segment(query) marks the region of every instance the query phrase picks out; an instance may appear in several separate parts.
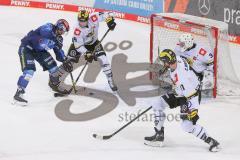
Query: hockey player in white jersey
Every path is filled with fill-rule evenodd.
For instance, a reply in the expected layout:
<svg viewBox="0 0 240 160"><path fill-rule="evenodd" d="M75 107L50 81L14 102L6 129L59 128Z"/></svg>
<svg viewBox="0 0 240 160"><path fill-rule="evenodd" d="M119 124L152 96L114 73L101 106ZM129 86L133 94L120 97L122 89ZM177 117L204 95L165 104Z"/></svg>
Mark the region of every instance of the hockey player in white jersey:
<svg viewBox="0 0 240 160"><path fill-rule="evenodd" d="M109 63L105 52L102 45L101 44L99 45L98 35L99 27L99 23L105 21L108 26L109 30L114 30L114 29L116 25L113 15L111 12L97 12L90 14L85 10L81 10L78 14L78 22L75 28L74 29L73 42L70 47L68 52L68 56L75 58L77 63L81 55L84 55L86 61L90 62L91 64L93 60L98 61L99 61L102 69L106 76L108 80L109 85L112 90L113 91L117 91L117 87L114 82L113 80L113 76L111 67ZM95 51L95 53L91 52Z"/></svg>
<svg viewBox="0 0 240 160"><path fill-rule="evenodd" d="M177 55L184 57L188 62L194 71L200 79L201 81L203 78L203 71L208 70L212 71L213 73L213 67L214 57L212 52L211 49L206 46L201 45L194 42L194 39L192 35L188 33L184 33L186 34L182 34L179 38L179 42L176 47L174 51Z"/></svg>
<svg viewBox="0 0 240 160"><path fill-rule="evenodd" d="M180 106L181 117L182 121L181 125L183 130L188 133L190 133L210 145L209 151L215 152L220 150L219 144L216 140L209 136L204 127L200 126L197 122L199 118L198 113L199 108L198 95L198 91L199 83L198 78L195 74L190 68L189 65L184 58L175 55L173 51L169 49L165 49L159 54L159 58L166 68L167 67L170 71L170 76L173 83L173 87L174 89L173 93L169 93L161 96L157 101L152 101L153 108L155 117L155 135L149 137L145 137L145 144L152 146L157 146L161 147L163 145L164 137L164 125L165 115L164 110L167 106L172 109Z"/></svg>
<svg viewBox="0 0 240 160"><path fill-rule="evenodd" d="M201 84L204 76L204 71L208 70L209 72L208 71L209 75L211 72L213 75L214 58L213 53L211 50L211 49L206 46L201 45L194 42L194 37L189 33L184 33L179 37L179 41L174 51L176 54L186 59L194 73L198 76L200 82ZM201 92L200 94L200 100L201 98Z"/></svg>

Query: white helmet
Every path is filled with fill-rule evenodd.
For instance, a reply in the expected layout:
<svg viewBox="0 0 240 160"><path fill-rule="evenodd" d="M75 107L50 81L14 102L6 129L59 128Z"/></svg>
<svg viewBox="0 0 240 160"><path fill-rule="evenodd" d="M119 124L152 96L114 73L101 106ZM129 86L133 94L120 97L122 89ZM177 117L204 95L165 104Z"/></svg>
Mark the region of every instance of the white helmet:
<svg viewBox="0 0 240 160"><path fill-rule="evenodd" d="M179 38L179 45L181 49L181 52L183 52L190 48L194 45L194 39L192 35L193 34L187 33L182 34Z"/></svg>

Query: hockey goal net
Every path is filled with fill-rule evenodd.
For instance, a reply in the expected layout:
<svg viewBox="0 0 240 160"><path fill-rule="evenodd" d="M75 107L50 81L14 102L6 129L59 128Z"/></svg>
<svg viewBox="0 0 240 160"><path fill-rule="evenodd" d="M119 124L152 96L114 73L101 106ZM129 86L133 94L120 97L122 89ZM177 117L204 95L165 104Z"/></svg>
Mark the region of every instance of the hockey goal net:
<svg viewBox="0 0 240 160"><path fill-rule="evenodd" d="M150 46L150 62L154 68L150 74L150 78L153 79L159 78L158 71L162 66L159 62L158 57L159 51L168 48L173 50L178 42L179 36L184 33L191 33L194 37L195 43L203 46L209 49L213 52L214 58L214 72L204 71L203 90L209 91L207 93L214 97L218 95L228 96L229 95L240 95L239 82L234 70L231 59L228 38L228 26L226 23L218 21L205 18L199 17L178 13L162 13L160 14L153 14L151 17L151 23Z"/></svg>

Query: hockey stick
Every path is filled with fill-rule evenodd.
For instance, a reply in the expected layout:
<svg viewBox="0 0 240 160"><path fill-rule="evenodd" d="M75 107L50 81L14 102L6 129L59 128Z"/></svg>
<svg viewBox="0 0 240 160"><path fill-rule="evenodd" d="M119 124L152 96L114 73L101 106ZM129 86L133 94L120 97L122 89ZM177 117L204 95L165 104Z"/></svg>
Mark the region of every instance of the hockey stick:
<svg viewBox="0 0 240 160"><path fill-rule="evenodd" d="M69 94L54 93L54 97L63 97L69 95L71 92L73 88L76 95L77 90L76 89L76 84L78 81L83 72L86 67L88 63L89 62L86 62L83 68L79 74L76 80L75 79L75 83L74 81L72 73L70 73L71 78L72 82L72 86L70 90L69 89ZM92 50L93 55L95 53L96 49L101 43L107 35L109 33L110 29L108 29L99 42L95 47L93 51Z"/></svg>
<svg viewBox="0 0 240 160"><path fill-rule="evenodd" d="M78 76L75 82L74 81L75 86L78 81L83 72L86 67L88 63L87 61L84 66Z"/></svg>
<svg viewBox="0 0 240 160"><path fill-rule="evenodd" d="M72 87L76 95L77 89L76 91L76 86L74 80L72 72L71 71L70 75L72 83Z"/></svg>
<svg viewBox="0 0 240 160"><path fill-rule="evenodd" d="M132 123L137 119L148 111L152 108L152 106L148 108L132 120L120 128L116 131L110 135L106 135L102 136L101 135L93 134L93 137L97 139L103 140L107 140L111 138L112 137L125 128Z"/></svg>
<svg viewBox="0 0 240 160"><path fill-rule="evenodd" d="M107 35L109 33L110 29L108 29L99 42L95 47L93 51L91 52L94 54L96 50L96 49L102 42ZM82 73L86 66L87 66L88 62L86 62L82 70L78 76L74 84L75 84L75 86L78 81Z"/></svg>
<svg viewBox="0 0 240 160"><path fill-rule="evenodd" d="M74 89L75 95L77 93L76 86L76 84L82 74L88 63L87 61L84 66L78 76L75 82L74 81L72 74L71 72L70 75L72 80L72 84L73 84L70 90L69 89L69 93L67 94L57 93L59 92L54 93L54 97L62 97L66 96L70 94L72 89Z"/></svg>

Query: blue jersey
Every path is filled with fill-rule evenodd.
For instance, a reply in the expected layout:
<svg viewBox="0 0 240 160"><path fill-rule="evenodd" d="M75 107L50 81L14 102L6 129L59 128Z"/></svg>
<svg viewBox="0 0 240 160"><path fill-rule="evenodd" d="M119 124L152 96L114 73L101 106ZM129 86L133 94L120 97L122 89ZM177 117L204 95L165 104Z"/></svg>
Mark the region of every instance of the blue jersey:
<svg viewBox="0 0 240 160"><path fill-rule="evenodd" d="M64 51L62 50L63 40L62 36L56 35L55 32L56 29L54 25L50 23L48 23L42 26L41 26L35 30L30 31L21 41L22 43L22 45L27 46L27 45L31 47L37 54L42 54L40 53L48 50L53 49L55 54L56 54L56 58L57 60L62 62L64 60L65 54L64 56Z"/></svg>

